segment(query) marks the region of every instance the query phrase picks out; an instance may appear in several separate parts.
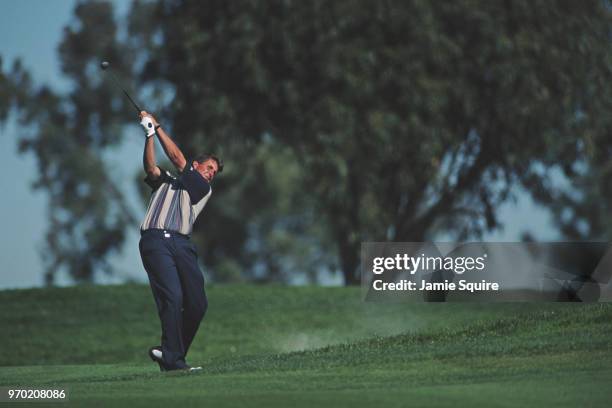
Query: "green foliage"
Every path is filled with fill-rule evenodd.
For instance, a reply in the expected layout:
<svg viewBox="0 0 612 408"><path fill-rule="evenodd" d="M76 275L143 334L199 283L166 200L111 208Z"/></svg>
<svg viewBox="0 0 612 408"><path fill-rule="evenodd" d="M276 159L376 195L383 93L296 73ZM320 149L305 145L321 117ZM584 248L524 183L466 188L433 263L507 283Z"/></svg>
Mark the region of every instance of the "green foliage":
<svg viewBox="0 0 612 408"><path fill-rule="evenodd" d="M37 153L41 168L40 185L51 193L50 277L59 266L66 266L76 279L87 279L121 243L125 227L137 224L124 210L122 195L114 191L100 154L119 140L120 126L133 118L117 90L101 79L95 67L104 56L123 79L134 78L149 106L163 106L158 115L189 158L206 149L224 157L228 169L214 186L214 197L196 228L196 238L217 280L252 279L288 281L298 273L314 280L319 271L341 269L346 283L356 283L361 241L422 241L444 232L457 239L474 238L500 226L498 208L519 184L558 216L562 232L571 237L603 234L612 222L601 216L609 207L595 197L611 198L606 187L612 98L607 83L611 73L610 10L605 2L591 0L582 2L530 1L494 2L364 1L355 0L294 2L278 1L215 2L176 1L134 2L127 21L115 21L109 4L96 1L80 3L59 47L63 70L76 87L68 95L57 95L45 88L26 87L28 97L21 102L23 123L38 126L32 136L24 139L23 148ZM564 174L570 186L555 181L551 174ZM119 27L127 27L127 36L118 35Z"/></svg>
<svg viewBox="0 0 612 408"><path fill-rule="evenodd" d="M13 100L12 95L14 92L13 85L7 76L2 69L2 59L0 55L0 121L5 121L7 118L8 112L11 106Z"/></svg>
<svg viewBox="0 0 612 408"><path fill-rule="evenodd" d="M165 24L159 27L163 40L149 58L148 76L172 82L181 108L173 107L173 122L191 127L195 117L211 143L253 142L268 134L295 150L301 167L303 182L318 199L315 207L336 245L346 282L355 282L360 242L367 240L421 241L445 230L458 239L476 236L499 226L496 208L509 198L513 186L520 183L537 197L560 189L558 185L542 186L547 176L538 174L538 168L570 167L584 158L584 139L588 134L601 138L608 133L610 100L605 82L610 73L610 11L599 1L571 3L517 1L509 3L464 1L456 2L275 2L214 3L203 9L196 2L169 2L157 11Z"/></svg>

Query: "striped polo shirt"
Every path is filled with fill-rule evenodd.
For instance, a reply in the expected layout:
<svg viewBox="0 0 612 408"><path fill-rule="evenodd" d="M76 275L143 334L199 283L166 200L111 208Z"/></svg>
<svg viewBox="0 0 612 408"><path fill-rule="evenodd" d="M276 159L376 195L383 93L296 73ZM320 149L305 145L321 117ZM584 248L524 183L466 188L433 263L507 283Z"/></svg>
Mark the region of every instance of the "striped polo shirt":
<svg viewBox="0 0 612 408"><path fill-rule="evenodd" d="M191 234L195 220L206 204L212 193L211 185L188 163L177 178L166 170L160 168L162 174L156 179L152 181L148 175L144 180L152 189L152 193L145 217L139 230L159 229L172 231L187 235Z"/></svg>

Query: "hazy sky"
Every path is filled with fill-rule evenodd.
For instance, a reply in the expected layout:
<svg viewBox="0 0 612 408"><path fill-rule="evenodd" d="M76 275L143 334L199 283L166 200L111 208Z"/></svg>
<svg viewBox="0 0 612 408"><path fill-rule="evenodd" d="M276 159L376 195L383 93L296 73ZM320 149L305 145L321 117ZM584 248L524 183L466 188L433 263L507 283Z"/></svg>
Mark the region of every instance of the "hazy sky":
<svg viewBox="0 0 612 408"><path fill-rule="evenodd" d="M18 155L16 147L17 127L11 122L0 128L0 191L4 191L1 206L2 219L0 237L0 288L28 287L42 285L43 279L44 237L47 231L47 199L44 191L32 192L31 185L36 176L37 167L34 155ZM59 90L65 89L68 83L62 78L56 50L61 39L63 27L70 21L73 8L77 1L71 0L0 0L0 55L3 61L3 69L11 65L15 58L21 58L25 66L32 74L37 84L46 83ZM488 235L487 240L513 241L518 239L522 231L529 230L538 240L553 240L557 235L546 212L538 208L522 194L517 204L507 204L502 210L502 218L506 224L505 230ZM138 231L132 231L123 249L123 255L113 257L112 262L120 276L113 280L101 276L98 280L102 283L117 282L127 276L145 282L146 276L138 254ZM110 154L108 159L113 163L113 175L132 180L134 172L140 170L142 139L128 137L122 146ZM136 213L142 215L144 211L133 186L122 185ZM118 13L127 13L130 1L113 1L117 5ZM61 284L68 284L69 280L61 279ZM140 130L135 128L135 134L140 135Z"/></svg>
<svg viewBox="0 0 612 408"><path fill-rule="evenodd" d="M0 129L0 188L4 193L1 208L3 230L0 240L0 288L40 286L43 282L44 240L48 225L47 198L44 191L32 191L31 186L36 177L37 167L36 159L32 154L22 155L17 153L17 130L13 120ZM15 58L21 58L25 66L32 74L36 84L46 83L59 90L65 90L69 83L62 77L57 54L57 47L62 37L63 27L70 22L76 0L0 0L0 54L4 70L11 66ZM133 174L141 167L142 133L135 122L135 137L127 139L121 147L109 154L109 160L114 163L113 174L119 178L133 180ZM113 280L103 276L98 281L105 282L123 280L124 275L146 282L146 276L138 254L138 231L134 231L128 236L129 240L120 256L114 256L112 262L120 276ZM120 183L137 213L144 211L133 186ZM131 3L127 0L114 2L119 13L125 13ZM71 282L63 276L59 283L66 284Z"/></svg>

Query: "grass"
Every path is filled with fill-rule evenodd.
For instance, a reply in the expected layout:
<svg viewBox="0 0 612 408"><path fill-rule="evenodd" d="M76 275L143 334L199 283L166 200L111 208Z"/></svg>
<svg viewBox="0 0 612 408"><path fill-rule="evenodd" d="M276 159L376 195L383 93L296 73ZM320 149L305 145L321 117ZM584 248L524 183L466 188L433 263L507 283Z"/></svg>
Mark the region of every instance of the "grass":
<svg viewBox="0 0 612 408"><path fill-rule="evenodd" d="M68 386L72 406L145 406L166 404L185 406L314 406L500 406L610 406L612 399L612 307L607 304L420 304L385 304L360 302L360 288L334 288L262 286L216 286L208 289L210 309L188 355L188 362L205 367L201 373L160 373L145 354L150 345L159 344L159 324L149 287L136 285L0 291L0 329L3 351L0 355L0 386Z"/></svg>

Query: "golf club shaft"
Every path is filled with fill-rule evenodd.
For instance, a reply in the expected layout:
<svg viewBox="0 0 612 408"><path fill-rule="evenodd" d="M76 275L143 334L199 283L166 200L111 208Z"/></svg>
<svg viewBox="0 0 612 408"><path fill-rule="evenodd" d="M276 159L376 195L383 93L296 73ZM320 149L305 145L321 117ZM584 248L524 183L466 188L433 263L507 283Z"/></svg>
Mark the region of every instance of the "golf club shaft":
<svg viewBox="0 0 612 408"><path fill-rule="evenodd" d="M136 110L139 115L141 111L143 110L138 106L138 105L130 96L124 88L119 85L119 83L116 78L112 72L107 71L110 75L112 80L115 84L116 86L120 88Z"/></svg>
<svg viewBox="0 0 612 408"><path fill-rule="evenodd" d="M130 101L136 110L139 115L142 110L130 96L124 89L123 91L125 95Z"/></svg>

